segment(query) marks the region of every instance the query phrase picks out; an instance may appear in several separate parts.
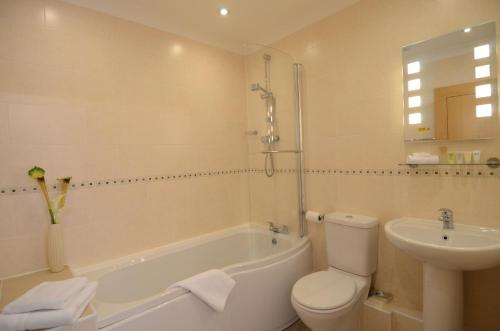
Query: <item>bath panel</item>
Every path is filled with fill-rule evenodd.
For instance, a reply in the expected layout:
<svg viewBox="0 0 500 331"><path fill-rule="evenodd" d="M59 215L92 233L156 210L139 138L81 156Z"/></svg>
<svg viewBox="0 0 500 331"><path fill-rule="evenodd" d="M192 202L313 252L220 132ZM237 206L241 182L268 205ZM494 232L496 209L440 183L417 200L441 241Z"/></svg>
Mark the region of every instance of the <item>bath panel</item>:
<svg viewBox="0 0 500 331"><path fill-rule="evenodd" d="M77 270L77 274L86 276L99 282L98 292L93 302L98 314L98 329L110 331L155 330L215 330L268 331L281 330L295 321L297 317L290 301L290 294L294 283L303 276L311 272L312 268L310 243L307 237L299 239L297 235L273 235L264 227L256 225L246 225L199 237L107 263ZM236 285L228 299L224 312L217 313L189 292L179 288L167 288L175 282L213 268L223 269L236 280ZM273 238L277 238L277 244L272 243Z"/></svg>

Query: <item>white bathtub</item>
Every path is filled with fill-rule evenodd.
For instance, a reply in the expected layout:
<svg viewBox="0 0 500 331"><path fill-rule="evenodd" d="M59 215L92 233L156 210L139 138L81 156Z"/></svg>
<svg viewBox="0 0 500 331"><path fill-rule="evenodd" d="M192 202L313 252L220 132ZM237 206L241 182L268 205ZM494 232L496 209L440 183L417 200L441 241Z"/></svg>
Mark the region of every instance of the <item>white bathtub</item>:
<svg viewBox="0 0 500 331"><path fill-rule="evenodd" d="M311 272L312 266L311 260L310 243L307 238L298 238L296 234L286 235L273 235L267 228L255 225L237 227L187 240L103 264L76 270L75 274L99 281L98 291L93 303L98 315L98 328L107 331L195 331L199 330L236 331L267 331L282 330L296 320L296 314L290 302L290 295L293 284L301 277ZM227 301L226 309L221 313L217 313L190 293L180 288L166 289L172 283L213 268L223 269L236 280L236 285ZM277 244L271 243L274 237Z"/></svg>

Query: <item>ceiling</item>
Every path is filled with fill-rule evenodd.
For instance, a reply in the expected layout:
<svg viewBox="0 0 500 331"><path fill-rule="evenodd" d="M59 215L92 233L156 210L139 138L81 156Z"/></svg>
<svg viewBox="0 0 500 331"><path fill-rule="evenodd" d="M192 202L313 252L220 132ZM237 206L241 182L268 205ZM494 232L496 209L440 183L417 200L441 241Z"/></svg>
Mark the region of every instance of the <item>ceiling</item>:
<svg viewBox="0 0 500 331"><path fill-rule="evenodd" d="M355 3L360 0L64 0L71 3L149 26L196 40L239 53L245 53L245 44L250 43L268 45L300 29ZM218 10L222 7L226 7L230 10L230 14L224 17L219 15Z"/></svg>

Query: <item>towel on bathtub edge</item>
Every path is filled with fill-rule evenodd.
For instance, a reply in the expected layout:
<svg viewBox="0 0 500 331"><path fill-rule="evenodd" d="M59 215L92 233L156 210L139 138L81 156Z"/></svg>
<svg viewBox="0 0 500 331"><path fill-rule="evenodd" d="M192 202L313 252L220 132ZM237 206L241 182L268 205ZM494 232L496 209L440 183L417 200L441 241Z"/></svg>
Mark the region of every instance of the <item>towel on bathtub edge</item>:
<svg viewBox="0 0 500 331"><path fill-rule="evenodd" d="M229 296L236 283L228 274L221 270L214 269L196 275L178 282L170 286L170 288L175 287L180 287L189 291L216 311L221 312L224 310L227 299Z"/></svg>

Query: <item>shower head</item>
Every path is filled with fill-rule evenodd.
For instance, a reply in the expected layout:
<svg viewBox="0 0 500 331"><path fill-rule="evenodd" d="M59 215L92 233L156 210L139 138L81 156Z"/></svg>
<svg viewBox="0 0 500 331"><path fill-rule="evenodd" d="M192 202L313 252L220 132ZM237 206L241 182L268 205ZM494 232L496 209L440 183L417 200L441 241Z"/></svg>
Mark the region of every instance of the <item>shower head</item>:
<svg viewBox="0 0 500 331"><path fill-rule="evenodd" d="M259 91L262 93L261 96L262 98L266 98L270 96L272 96L272 92L268 91L261 86L260 85L259 83L254 83L250 85L250 89L255 92Z"/></svg>

